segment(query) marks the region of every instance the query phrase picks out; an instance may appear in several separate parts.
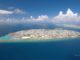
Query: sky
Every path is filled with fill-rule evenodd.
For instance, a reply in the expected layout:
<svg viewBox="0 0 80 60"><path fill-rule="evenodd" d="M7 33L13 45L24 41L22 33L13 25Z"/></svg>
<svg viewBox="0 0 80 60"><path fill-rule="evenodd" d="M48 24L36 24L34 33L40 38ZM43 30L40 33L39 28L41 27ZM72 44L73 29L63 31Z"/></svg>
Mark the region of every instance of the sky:
<svg viewBox="0 0 80 60"><path fill-rule="evenodd" d="M66 11L68 7L69 8L70 8L76 12L79 12L80 10L79 5L80 7L80 0L0 0L0 9L6 9L13 8L17 8L21 9L25 11L31 15L38 15L42 14L55 15L59 13L57 12L61 10Z"/></svg>
<svg viewBox="0 0 80 60"><path fill-rule="evenodd" d="M27 21L25 22L30 21L36 21L34 22L41 21L45 21L43 20L48 21L55 22L56 21L57 23L57 20L59 24L60 20L62 22L63 21L64 23L65 19L68 20L68 24L70 21L71 23L73 19L75 23L75 19L77 24L77 22L80 22L80 15L79 17L80 13L80 7L79 9L80 4L80 0L0 0L0 16L1 20L0 21L4 22L5 17L11 18L6 20L8 21L11 20L13 20L17 22L17 19L15 19L17 17L18 18L19 17L23 18L21 19L26 21L22 21L24 22ZM58 15L60 14L60 11L62 11L62 15ZM75 15L76 13L76 17ZM14 15L14 18L13 17ZM60 18L61 17L63 18Z"/></svg>

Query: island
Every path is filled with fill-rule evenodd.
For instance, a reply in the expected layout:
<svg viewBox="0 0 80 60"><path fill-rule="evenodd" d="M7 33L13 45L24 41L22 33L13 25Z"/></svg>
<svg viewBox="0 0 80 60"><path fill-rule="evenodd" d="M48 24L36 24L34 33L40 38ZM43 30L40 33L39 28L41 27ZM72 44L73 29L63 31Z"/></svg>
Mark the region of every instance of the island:
<svg viewBox="0 0 80 60"><path fill-rule="evenodd" d="M62 29L31 29L29 30L24 30L12 33L8 34L11 38L16 39L53 39L60 38L58 39L63 38L75 38L80 37L80 32L70 30Z"/></svg>
<svg viewBox="0 0 80 60"><path fill-rule="evenodd" d="M77 24L73 25L75 24L65 24L62 26L66 27L75 28L80 29L80 25L75 25Z"/></svg>

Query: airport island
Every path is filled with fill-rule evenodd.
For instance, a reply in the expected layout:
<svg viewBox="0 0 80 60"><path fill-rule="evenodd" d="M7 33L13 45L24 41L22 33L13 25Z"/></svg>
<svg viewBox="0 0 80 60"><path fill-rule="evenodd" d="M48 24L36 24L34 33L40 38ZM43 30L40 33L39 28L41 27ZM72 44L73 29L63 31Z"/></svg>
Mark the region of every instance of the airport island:
<svg viewBox="0 0 80 60"><path fill-rule="evenodd" d="M12 33L8 34L11 38L16 39L53 39L60 38L58 39L63 38L76 38L80 37L80 32L70 30L60 29L31 29L29 30L24 30Z"/></svg>

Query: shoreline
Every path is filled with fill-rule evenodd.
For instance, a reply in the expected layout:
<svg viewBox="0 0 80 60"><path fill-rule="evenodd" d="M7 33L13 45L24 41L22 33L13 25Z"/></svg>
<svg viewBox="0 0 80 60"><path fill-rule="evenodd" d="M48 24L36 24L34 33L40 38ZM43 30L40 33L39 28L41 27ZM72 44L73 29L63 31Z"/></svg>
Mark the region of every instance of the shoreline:
<svg viewBox="0 0 80 60"><path fill-rule="evenodd" d="M80 38L80 32L72 31L74 30L69 30L58 28L54 29L36 29L28 30L24 30L12 33L9 34L2 37L0 37L0 42L41 42L44 41L42 42L51 41L59 41L64 40L68 39L66 40L71 39Z"/></svg>
<svg viewBox="0 0 80 60"><path fill-rule="evenodd" d="M78 38L61 38L60 40L58 37L57 39L24 39L24 40L0 40L0 43L58 42L57 41L67 41L67 40L78 39ZM80 39L80 38L79 39Z"/></svg>

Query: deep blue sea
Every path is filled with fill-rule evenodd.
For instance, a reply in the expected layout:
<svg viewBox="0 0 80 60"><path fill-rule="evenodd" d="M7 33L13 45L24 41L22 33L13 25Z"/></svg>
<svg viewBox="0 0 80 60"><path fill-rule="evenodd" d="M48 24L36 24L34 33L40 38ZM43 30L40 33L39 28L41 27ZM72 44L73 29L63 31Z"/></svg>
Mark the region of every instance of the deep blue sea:
<svg viewBox="0 0 80 60"><path fill-rule="evenodd" d="M65 39L61 41L62 40L58 41L54 41L42 42L24 42L20 43L22 42L18 43L20 42L10 43L0 43L0 60L80 60L80 39L76 38L77 39L69 39L67 40Z"/></svg>
<svg viewBox="0 0 80 60"><path fill-rule="evenodd" d="M0 60L80 60L80 39L78 38L74 38L76 39L67 39L55 41L51 40L53 41L36 42L15 42L11 43L13 42L9 43L11 42L5 43L7 42L1 43L0 44ZM1 27L5 29L1 30L0 31L2 31L1 34L4 30L4 32L7 31L12 31L8 29L10 28L9 27L7 28ZM80 31L80 29L75 29L73 30ZM18 25L17 29L19 27ZM15 30L14 28L13 30ZM6 40L6 37L5 38Z"/></svg>

